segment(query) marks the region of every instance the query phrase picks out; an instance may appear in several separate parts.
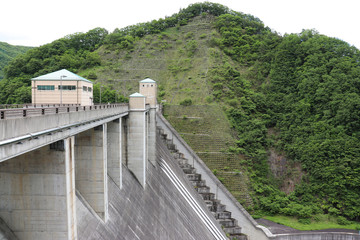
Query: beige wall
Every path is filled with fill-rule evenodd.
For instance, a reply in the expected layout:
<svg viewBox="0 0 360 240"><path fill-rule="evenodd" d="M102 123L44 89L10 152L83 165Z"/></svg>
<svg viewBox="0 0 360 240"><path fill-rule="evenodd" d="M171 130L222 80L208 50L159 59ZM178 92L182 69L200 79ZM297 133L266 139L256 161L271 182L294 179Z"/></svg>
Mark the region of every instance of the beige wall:
<svg viewBox="0 0 360 240"><path fill-rule="evenodd" d="M157 83L140 83L139 89L140 93L146 97L146 102L148 105L149 103L151 107L156 107L157 86L156 84Z"/></svg>
<svg viewBox="0 0 360 240"><path fill-rule="evenodd" d="M60 104L62 101L62 104L73 104L88 105L92 105L93 91L93 84L88 82L82 81L65 81L63 80L61 84L60 81L48 81L32 80L32 104ZM59 90L58 87L62 84L63 86L68 85L76 86L76 90ZM37 90L37 85L54 86L54 90ZM87 91L82 91L84 86L92 89L91 92Z"/></svg>
<svg viewBox="0 0 360 240"><path fill-rule="evenodd" d="M129 106L130 110L144 110L145 108L145 97L132 97L130 96L129 102Z"/></svg>

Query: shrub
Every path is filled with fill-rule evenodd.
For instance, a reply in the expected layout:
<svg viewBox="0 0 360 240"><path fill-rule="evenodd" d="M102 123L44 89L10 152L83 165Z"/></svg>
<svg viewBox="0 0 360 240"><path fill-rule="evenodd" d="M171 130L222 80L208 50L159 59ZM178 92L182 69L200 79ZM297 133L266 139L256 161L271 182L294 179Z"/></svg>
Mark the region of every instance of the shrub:
<svg viewBox="0 0 360 240"><path fill-rule="evenodd" d="M302 224L308 225L311 224L311 219L307 218L302 218L298 219L298 222Z"/></svg>
<svg viewBox="0 0 360 240"><path fill-rule="evenodd" d="M188 106L192 105L192 100L190 99L184 99L184 100L180 102L180 105L184 106Z"/></svg>
<svg viewBox="0 0 360 240"><path fill-rule="evenodd" d="M340 225L347 225L351 223L345 218L346 217L341 216L340 215L337 219L337 223Z"/></svg>
<svg viewBox="0 0 360 240"><path fill-rule="evenodd" d="M201 34L200 37L201 39L206 38L207 35L204 33L205 34Z"/></svg>
<svg viewBox="0 0 360 240"><path fill-rule="evenodd" d="M207 103L209 103L213 102L213 96L207 96L205 99Z"/></svg>

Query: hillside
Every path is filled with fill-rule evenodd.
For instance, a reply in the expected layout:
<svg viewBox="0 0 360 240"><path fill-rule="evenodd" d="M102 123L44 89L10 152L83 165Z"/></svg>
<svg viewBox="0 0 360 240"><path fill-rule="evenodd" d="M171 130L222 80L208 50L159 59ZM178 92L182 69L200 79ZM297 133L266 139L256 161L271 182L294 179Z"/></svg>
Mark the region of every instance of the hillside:
<svg viewBox="0 0 360 240"><path fill-rule="evenodd" d="M99 102L99 90L102 86L102 102L111 102L122 99L137 90L139 80L149 77L157 81L159 85L158 101L164 103L164 114L190 145L239 201L253 214L277 214L297 217L301 222L306 223L319 219L318 215L336 216L343 225L350 220L360 220L360 160L359 142L360 94L360 54L359 50L340 40L322 35L313 30L306 30L301 33L281 36L271 30L255 17L231 10L218 4L204 3L191 5L170 17L115 30L112 34L99 27L86 33L71 35L47 45L32 50L9 64L4 81L0 82L0 103L25 102L29 97L29 79L51 71L66 68L94 81L95 101Z"/></svg>
<svg viewBox="0 0 360 240"><path fill-rule="evenodd" d="M3 69L11 60L12 59L18 55L24 53L29 50L31 49L31 47L19 46L15 46L8 44L4 42L0 42L0 80L4 78L4 74Z"/></svg>

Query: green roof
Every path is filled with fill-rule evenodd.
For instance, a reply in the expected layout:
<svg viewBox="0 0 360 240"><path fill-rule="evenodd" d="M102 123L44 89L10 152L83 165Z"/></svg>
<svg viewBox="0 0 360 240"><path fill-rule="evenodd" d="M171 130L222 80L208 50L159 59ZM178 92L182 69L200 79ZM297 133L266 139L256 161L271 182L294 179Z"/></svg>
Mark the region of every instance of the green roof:
<svg viewBox="0 0 360 240"><path fill-rule="evenodd" d="M33 80L52 80L73 81L85 81L91 83L93 83L92 82L80 76L65 69L64 69L50 73L34 78L30 79Z"/></svg>

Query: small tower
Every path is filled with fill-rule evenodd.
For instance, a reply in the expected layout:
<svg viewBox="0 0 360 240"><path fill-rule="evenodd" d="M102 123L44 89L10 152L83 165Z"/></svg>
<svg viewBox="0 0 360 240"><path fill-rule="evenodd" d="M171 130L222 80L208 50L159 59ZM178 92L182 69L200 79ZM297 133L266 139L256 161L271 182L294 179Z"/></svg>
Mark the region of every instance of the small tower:
<svg viewBox="0 0 360 240"><path fill-rule="evenodd" d="M157 99L156 101L157 93L157 85L155 81L149 78L147 78L139 82L139 88L140 94L144 95L146 98L146 104L150 104L150 108L148 114L148 158L150 162L154 165L156 164L156 115Z"/></svg>
<svg viewBox="0 0 360 240"><path fill-rule="evenodd" d="M157 85L155 81L149 78L147 78L139 82L139 88L140 94L141 94L146 97L146 104L150 104L150 108L156 108L157 100L156 102L157 90Z"/></svg>

